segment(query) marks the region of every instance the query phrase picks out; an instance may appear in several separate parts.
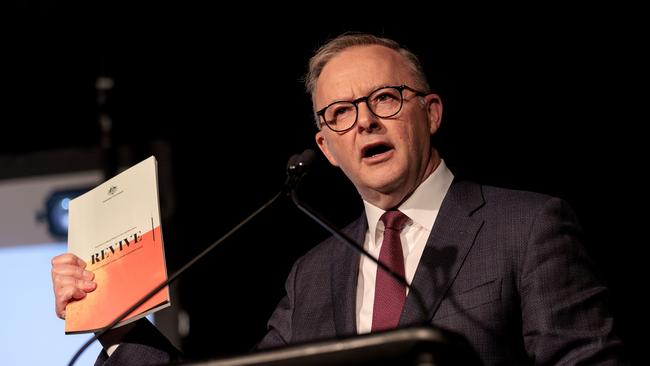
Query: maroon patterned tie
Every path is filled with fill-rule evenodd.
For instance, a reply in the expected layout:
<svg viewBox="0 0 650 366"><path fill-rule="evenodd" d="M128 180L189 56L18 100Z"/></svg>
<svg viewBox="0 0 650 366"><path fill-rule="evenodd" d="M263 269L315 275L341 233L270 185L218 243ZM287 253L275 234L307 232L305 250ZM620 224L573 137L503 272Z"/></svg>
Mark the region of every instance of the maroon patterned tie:
<svg viewBox="0 0 650 366"><path fill-rule="evenodd" d="M395 328L398 324L405 301L406 297L406 288L395 280L385 271L378 267L376 277L375 296L374 300L372 326L372 331L377 331ZM403 252L400 237L400 233L408 221L408 217L398 210L387 211L382 215L381 219L385 226L384 236L382 246L380 251L379 260L385 264L395 272L403 277L405 276Z"/></svg>

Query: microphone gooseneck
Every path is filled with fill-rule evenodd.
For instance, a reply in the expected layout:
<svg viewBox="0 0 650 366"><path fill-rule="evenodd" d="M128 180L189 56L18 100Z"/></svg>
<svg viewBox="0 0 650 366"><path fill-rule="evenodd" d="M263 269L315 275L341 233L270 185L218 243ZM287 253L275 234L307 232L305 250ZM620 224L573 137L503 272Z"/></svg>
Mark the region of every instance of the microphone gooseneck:
<svg viewBox="0 0 650 366"><path fill-rule="evenodd" d="M180 277L183 273L215 248L234 233L276 201L283 193L282 191L277 193L268 201L238 224L216 241L196 256L162 283L154 288L131 307L123 312L104 329L94 334L77 352L70 361L68 366L72 366L80 356L94 341L98 339L110 330L132 312L152 297L162 289L170 284Z"/></svg>
<svg viewBox="0 0 650 366"><path fill-rule="evenodd" d="M404 276L394 271L367 251L359 244L339 229L316 211L300 200L297 192L297 188L305 174L315 161L315 154L313 150L309 149L304 151L301 155L294 155L295 159L289 161L296 165L300 165L300 173L293 185L290 186L290 194L293 202L300 210L339 240L349 245L376 264L380 268L387 273L394 279L409 290L415 298L423 314L426 314L426 307L419 291L410 285ZM301 159L305 159L301 166Z"/></svg>

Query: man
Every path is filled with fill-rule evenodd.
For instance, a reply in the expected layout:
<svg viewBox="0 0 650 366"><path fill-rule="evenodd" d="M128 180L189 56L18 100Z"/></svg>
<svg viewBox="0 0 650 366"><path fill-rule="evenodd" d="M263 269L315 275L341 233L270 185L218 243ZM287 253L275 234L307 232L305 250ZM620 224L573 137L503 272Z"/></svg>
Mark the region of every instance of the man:
<svg viewBox="0 0 650 366"><path fill-rule="evenodd" d="M580 230L571 209L559 199L531 193L500 189L455 179L430 141L441 124L442 104L438 96L431 92L417 57L393 41L364 34L342 35L324 45L311 60L306 84L312 99L318 127L316 143L332 165L340 167L357 189L365 204L365 214L345 229L349 235L407 279L413 289L408 292L367 259L332 238L320 244L296 262L286 283L287 294L269 320L269 330L259 347L269 347L356 334L428 322L464 335L478 352L484 364L619 364L622 346L612 329L612 320L605 307L605 287L596 280L592 266L580 244ZM72 255L66 254L53 259L53 276L58 316L63 316L66 304L92 291L91 274L85 274ZM172 350L163 341L132 345L117 334L112 342L104 341L105 345L122 343L108 362L132 363L135 350L153 354L152 359L166 360ZM132 334L149 334L141 323L132 330L122 330L126 337L139 338Z"/></svg>

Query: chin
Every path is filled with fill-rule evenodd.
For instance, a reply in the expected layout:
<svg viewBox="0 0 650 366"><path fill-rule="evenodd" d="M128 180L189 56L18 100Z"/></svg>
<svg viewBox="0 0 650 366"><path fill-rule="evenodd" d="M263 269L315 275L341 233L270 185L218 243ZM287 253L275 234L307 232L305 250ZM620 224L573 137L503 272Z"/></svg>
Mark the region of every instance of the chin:
<svg viewBox="0 0 650 366"><path fill-rule="evenodd" d="M380 177L382 178L366 182L366 186L375 191L380 192L384 194L389 194L398 190L403 186L405 180L397 179L387 179L388 177Z"/></svg>

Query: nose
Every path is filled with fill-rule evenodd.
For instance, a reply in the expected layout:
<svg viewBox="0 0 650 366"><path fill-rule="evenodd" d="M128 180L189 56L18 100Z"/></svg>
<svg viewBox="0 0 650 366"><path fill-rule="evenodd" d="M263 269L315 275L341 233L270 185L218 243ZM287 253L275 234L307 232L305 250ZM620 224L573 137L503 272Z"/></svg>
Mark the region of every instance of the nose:
<svg viewBox="0 0 650 366"><path fill-rule="evenodd" d="M367 132L372 132L380 126L380 122L377 116L371 112L366 103L358 103L357 106L358 110L357 111L357 127L360 132L366 131Z"/></svg>

